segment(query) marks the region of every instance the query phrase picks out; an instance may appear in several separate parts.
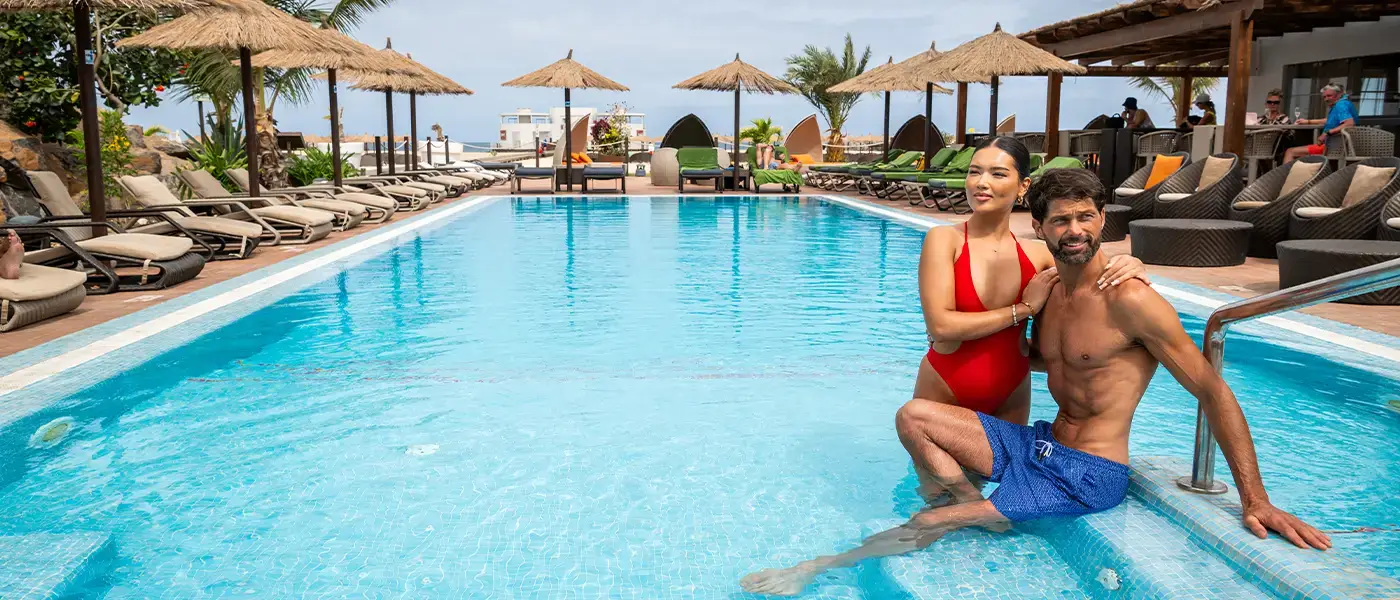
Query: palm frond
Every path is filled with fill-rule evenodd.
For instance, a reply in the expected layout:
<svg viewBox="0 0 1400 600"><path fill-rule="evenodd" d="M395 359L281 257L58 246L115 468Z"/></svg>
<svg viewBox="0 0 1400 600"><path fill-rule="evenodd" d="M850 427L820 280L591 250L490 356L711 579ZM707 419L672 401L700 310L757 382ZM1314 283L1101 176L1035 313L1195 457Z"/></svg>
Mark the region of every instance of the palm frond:
<svg viewBox="0 0 1400 600"><path fill-rule="evenodd" d="M330 10L326 16L325 22L327 26L342 31L348 31L357 28L372 12L391 5L394 0L339 0Z"/></svg>

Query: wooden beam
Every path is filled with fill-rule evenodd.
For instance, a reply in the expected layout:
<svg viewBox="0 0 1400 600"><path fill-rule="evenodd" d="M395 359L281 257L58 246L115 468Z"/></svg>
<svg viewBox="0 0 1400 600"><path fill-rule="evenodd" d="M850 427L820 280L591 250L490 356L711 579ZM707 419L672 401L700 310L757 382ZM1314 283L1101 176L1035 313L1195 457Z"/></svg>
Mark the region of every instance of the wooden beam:
<svg viewBox="0 0 1400 600"><path fill-rule="evenodd" d="M1254 21L1243 11L1234 13L1231 25L1231 51L1229 59L1229 74L1225 115L1223 151L1239 156L1243 155L1245 140L1245 116L1247 109Z"/></svg>
<svg viewBox="0 0 1400 600"><path fill-rule="evenodd" d="M1156 56L1153 54L1136 54L1134 55L1122 56L1114 58L1110 61L1113 66L1123 66L1132 64Z"/></svg>
<svg viewBox="0 0 1400 600"><path fill-rule="evenodd" d="M1203 51L1199 49L1194 50L1161 54L1155 57L1143 61L1146 66L1154 66L1175 64L1183 62L1188 62L1192 59L1202 55ZM1204 52L1212 55L1217 52L1224 52L1228 53L1228 44L1223 46L1218 50L1211 49ZM1203 61L1197 61L1189 64L1198 64Z"/></svg>
<svg viewBox="0 0 1400 600"><path fill-rule="evenodd" d="M1225 77L1228 73L1228 69L1224 67L1184 66L1164 66L1151 67L1139 66L1098 66L1086 67L1087 73L1080 76L1097 77L1134 77L1138 76L1159 77L1180 77L1184 76L1201 77Z"/></svg>
<svg viewBox="0 0 1400 600"><path fill-rule="evenodd" d="M1056 73L1047 76L1047 101L1044 148L1047 161L1053 159L1058 156L1059 142L1059 127L1061 87L1063 75Z"/></svg>
<svg viewBox="0 0 1400 600"><path fill-rule="evenodd" d="M1198 33L1204 31L1229 27L1231 16L1238 13L1251 12L1262 7L1264 0L1236 0L1209 8L1159 19L1144 23L1077 37L1042 47L1046 50L1062 58L1068 59L1134 44Z"/></svg>

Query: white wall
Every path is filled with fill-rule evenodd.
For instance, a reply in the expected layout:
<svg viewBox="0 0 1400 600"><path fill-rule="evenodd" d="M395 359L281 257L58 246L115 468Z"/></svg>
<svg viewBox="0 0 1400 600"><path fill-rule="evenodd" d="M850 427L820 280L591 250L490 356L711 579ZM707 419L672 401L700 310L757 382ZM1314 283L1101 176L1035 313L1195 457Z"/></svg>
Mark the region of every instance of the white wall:
<svg viewBox="0 0 1400 600"><path fill-rule="evenodd" d="M1285 66L1295 64L1400 52L1400 17L1384 17L1380 21L1352 23L1342 27L1317 29L1311 32L1288 34L1282 37L1262 38L1256 41L1248 105L1250 111L1263 112L1265 94L1276 87L1288 91L1283 80ZM1355 90L1346 90L1350 94Z"/></svg>

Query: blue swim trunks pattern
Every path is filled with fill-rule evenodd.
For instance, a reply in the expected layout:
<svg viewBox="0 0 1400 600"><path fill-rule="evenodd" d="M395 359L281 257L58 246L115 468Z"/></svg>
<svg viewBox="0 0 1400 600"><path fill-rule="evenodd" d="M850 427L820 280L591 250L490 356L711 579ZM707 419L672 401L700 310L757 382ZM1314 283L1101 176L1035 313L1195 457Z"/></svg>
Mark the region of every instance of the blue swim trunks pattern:
<svg viewBox="0 0 1400 600"><path fill-rule="evenodd" d="M1023 426L977 413L994 454L993 470L988 480L1000 484L989 498L995 508L1011 521L1018 522L1051 517L1073 517L1106 510L1118 505L1125 498L1129 482L1129 469L1126 465L1064 446L1055 441L1050 423L1039 421L1032 426Z"/></svg>

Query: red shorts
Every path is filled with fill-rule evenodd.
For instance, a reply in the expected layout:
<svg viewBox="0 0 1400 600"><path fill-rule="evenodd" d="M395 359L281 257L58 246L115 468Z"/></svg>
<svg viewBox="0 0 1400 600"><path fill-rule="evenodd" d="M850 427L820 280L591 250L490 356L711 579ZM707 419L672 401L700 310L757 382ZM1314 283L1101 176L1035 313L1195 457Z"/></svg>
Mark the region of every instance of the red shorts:
<svg viewBox="0 0 1400 600"><path fill-rule="evenodd" d="M1323 155L1326 150L1326 146L1323 144L1313 144L1307 146L1308 154L1311 155Z"/></svg>

